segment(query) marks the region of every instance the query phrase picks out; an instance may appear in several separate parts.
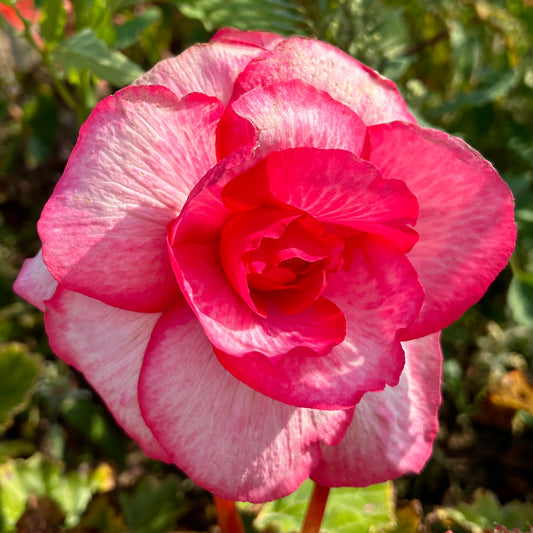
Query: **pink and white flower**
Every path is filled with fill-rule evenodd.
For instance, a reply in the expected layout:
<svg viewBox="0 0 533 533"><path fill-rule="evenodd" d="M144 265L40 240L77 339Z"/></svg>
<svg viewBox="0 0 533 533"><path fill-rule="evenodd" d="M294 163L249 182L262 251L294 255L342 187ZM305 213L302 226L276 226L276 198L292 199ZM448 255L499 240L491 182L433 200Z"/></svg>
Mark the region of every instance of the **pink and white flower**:
<svg viewBox="0 0 533 533"><path fill-rule="evenodd" d="M15 285L16 292L44 311L47 332L54 352L85 375L121 425L152 457L176 464L202 486L225 499L261 501L283 497L309 477L326 486L363 486L420 470L430 454L437 427L441 357L438 333L478 300L507 261L515 242L512 194L491 165L460 139L418 125L392 83L332 46L317 40L227 29L219 32L210 43L193 46L178 57L162 61L134 84L101 101L82 128L70 160L38 223L43 253L26 262Z"/></svg>

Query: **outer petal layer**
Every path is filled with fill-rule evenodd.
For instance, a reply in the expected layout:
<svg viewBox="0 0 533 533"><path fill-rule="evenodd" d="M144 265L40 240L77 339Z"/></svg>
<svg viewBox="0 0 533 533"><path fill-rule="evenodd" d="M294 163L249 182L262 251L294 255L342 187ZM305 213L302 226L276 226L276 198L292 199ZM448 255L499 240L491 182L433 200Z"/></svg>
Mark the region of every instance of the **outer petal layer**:
<svg viewBox="0 0 533 533"><path fill-rule="evenodd" d="M198 483L222 498L259 502L282 497L294 491L308 476L319 460L319 441L338 442L351 418L351 411L317 411L290 407L259 394L234 378L221 367L214 355L210 344L197 321L187 307L177 304L167 310L157 324L146 354L139 383L141 408L144 418L173 461Z"/></svg>
<svg viewBox="0 0 533 533"><path fill-rule="evenodd" d="M347 150L357 155L361 154L365 140L365 126L359 117L348 107L334 100L326 93L297 79L286 82L279 82L272 85L251 90L245 93L228 108L221 121L217 135L217 147L219 158L225 157L243 145L255 144L255 154L259 159L271 152L298 147L332 148Z"/></svg>
<svg viewBox="0 0 533 533"><path fill-rule="evenodd" d="M232 28L222 28L213 37L210 42L213 43L214 41L238 44L246 44L251 46L255 46L271 50L284 39L282 36L274 33L263 31L243 31Z"/></svg>
<svg viewBox="0 0 533 533"><path fill-rule="evenodd" d="M402 179L417 198L421 209L415 230L419 233L419 241L407 256L419 274L420 281L426 292L426 300L420 315L405 335L405 339L417 338L442 329L461 316L468 308L479 300L495 277L505 266L514 247L516 232L513 216L513 198L508 188L490 164L461 140L436 130L424 129L412 124L392 123L368 128L370 140L370 160L380 168L385 178Z"/></svg>
<svg viewBox="0 0 533 533"><path fill-rule="evenodd" d="M356 407L353 420L340 444L330 446L325 444L321 446L323 457L311 476L315 482L328 486L365 486L389 480L410 472L419 472L431 454L432 446L438 427L438 408L440 401L441 354L438 333L424 338L403 343L406 356L406 364L398 385L380 392L366 394Z"/></svg>
<svg viewBox="0 0 533 533"><path fill-rule="evenodd" d="M292 37L282 42L268 55L251 61L237 80L233 98L237 98L242 94L257 87L265 86L282 81L298 79L328 93L333 98L346 105L358 114L367 125L398 120L415 122L400 94L393 83L330 44L316 40L299 37Z"/></svg>
<svg viewBox="0 0 533 533"><path fill-rule="evenodd" d="M100 395L115 418L131 437L137 441L148 455L160 460L168 461L168 457L156 441L141 417L137 392L137 384L144 353L154 326L159 318L159 313L150 314L138 313L117 309L85 296L60 288L48 303L45 315L45 324L51 347L54 353L83 373L88 381Z"/></svg>
<svg viewBox="0 0 533 533"><path fill-rule="evenodd" d="M178 290L168 259L165 242L166 226L179 212L193 186L215 162L215 128L222 111L220 102L201 95L192 95L180 101L164 87L129 87L106 99L98 105L82 128L79 139L65 171L52 196L45 206L38 226L43 246L44 261L51 273L64 287L121 308L137 311L152 312L160 310Z"/></svg>
<svg viewBox="0 0 533 533"><path fill-rule="evenodd" d="M14 284L14 291L20 296L42 311L46 308L45 302L52 297L56 290L58 285L57 281L52 277L42 259L42 248L35 257L26 260Z"/></svg>
<svg viewBox="0 0 533 533"><path fill-rule="evenodd" d="M135 81L133 85L161 85L169 89L180 98L190 93L195 92L214 97L226 105L231 97L235 80L239 74L251 60L266 52L263 48L232 42L227 42L223 38L208 44L197 44L186 50L177 57L161 61L145 74Z"/></svg>

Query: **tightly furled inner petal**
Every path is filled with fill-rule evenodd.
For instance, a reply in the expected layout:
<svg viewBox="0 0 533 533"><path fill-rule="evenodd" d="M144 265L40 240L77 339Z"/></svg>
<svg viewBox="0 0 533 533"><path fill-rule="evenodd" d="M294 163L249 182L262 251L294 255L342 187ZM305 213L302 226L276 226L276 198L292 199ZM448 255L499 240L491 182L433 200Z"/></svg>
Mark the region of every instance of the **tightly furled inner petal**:
<svg viewBox="0 0 533 533"><path fill-rule="evenodd" d="M234 288L248 305L260 316L267 317L267 301L275 301L286 314L294 314L307 308L319 298L327 284L327 272L337 272L343 265L342 253L345 247L342 239L325 231L321 224L309 215L290 208L256 208L237 214L222 229L220 243L220 257L226 276Z"/></svg>

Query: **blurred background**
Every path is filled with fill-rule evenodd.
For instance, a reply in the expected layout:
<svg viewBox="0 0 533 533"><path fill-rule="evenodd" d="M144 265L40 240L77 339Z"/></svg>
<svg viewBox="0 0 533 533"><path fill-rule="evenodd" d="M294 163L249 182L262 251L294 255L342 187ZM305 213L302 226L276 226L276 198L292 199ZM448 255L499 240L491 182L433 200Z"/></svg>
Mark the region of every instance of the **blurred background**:
<svg viewBox="0 0 533 533"><path fill-rule="evenodd" d="M401 532L432 531L438 532L533 531L533 88L533 2L529 0L261 0L176 0L153 2L134 0L0 0L0 532L110 532L159 533L174 531L216 532L216 519L211 497L175 468L147 459L134 442L128 439L81 376L52 355L44 333L41 313L14 295L11 287L24 259L34 255L40 247L35 227L41 210L63 170L82 123L99 100L135 79L159 60L177 54L194 43L207 40L223 26L314 36L332 43L394 81L422 125L439 128L464 139L492 162L514 192L519 238L510 266L500 275L481 301L444 332L443 402L440 413L441 426L432 457L422 474L361 490L339 489L332 491L323 531L334 533L373 531ZM297 532L311 486L307 482L295 495L263 506L241 505L248 532Z"/></svg>

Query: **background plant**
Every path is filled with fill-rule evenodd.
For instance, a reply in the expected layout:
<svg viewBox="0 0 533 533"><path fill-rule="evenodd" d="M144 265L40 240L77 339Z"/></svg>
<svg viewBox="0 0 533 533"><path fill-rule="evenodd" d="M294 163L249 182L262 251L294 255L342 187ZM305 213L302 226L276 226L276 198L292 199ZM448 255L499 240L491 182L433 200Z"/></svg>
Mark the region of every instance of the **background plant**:
<svg viewBox="0 0 533 533"><path fill-rule="evenodd" d="M1 2L0 37L0 464L0 532L47 530L157 533L178 530L212 531L216 520L210 497L174 468L150 460L121 432L82 377L51 355L43 330L41 313L15 297L10 288L22 261L40 248L34 225L71 151L79 127L98 100L136 78L163 57L174 55L224 26L311 35L333 43L395 81L420 121L464 138L494 164L515 193L519 239L510 267L501 274L482 301L445 332L443 339L445 355L441 428L432 458L421 475L364 489L333 489L322 531L415 531L421 527L434 531L529 530L533 522L533 389L529 383L533 368L533 65L533 5L527 0L408 0L176 0L172 2L145 2L133 0L56 0ZM307 482L294 495L262 506L242 505L249 532L297 531L311 490Z"/></svg>

